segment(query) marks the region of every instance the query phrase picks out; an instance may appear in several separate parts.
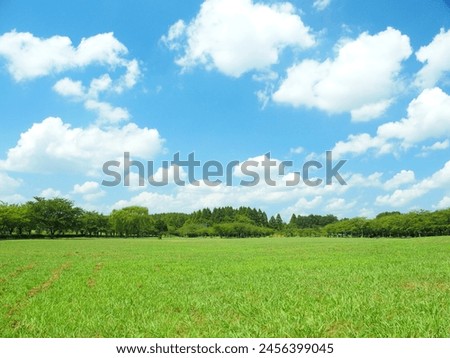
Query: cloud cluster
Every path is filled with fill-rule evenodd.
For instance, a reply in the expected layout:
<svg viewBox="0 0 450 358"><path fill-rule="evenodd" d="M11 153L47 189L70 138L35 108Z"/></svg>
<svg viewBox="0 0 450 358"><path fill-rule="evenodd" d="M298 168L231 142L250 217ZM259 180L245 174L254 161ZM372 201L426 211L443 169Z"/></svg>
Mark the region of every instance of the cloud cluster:
<svg viewBox="0 0 450 358"><path fill-rule="evenodd" d="M429 89L425 89L414 99L409 104L406 117L398 121L384 123L378 127L377 134L373 137L366 133L355 135L350 135L347 140L338 142L334 147L333 152L336 156L341 157L348 154L359 155L363 154L372 149L378 154L385 154L391 152L395 146L400 146L407 149L414 145L427 140L445 138L450 137L450 96L441 89L437 87ZM438 144L434 143L434 149L445 146L445 142Z"/></svg>
<svg viewBox="0 0 450 358"><path fill-rule="evenodd" d="M389 28L375 35L363 33L357 39L344 41L339 47L335 58L319 62L315 60L305 60L293 66L287 70L287 75L278 89L273 95L273 100L278 103L287 104L297 107L302 106L321 109L329 113L337 113L350 112L354 121L366 121L381 116L392 103L392 98L402 86L398 76L401 69L402 62L408 58L412 52L408 36L393 28Z"/></svg>
<svg viewBox="0 0 450 358"><path fill-rule="evenodd" d="M176 63L184 69L196 66L202 66L208 69L215 69L229 76L238 77L247 72L254 70L264 70L277 63L281 53L286 47L301 48L307 48L315 45L315 39L311 32L310 28L305 25L293 6L289 3L275 3L268 5L261 3L256 3L251 0L206 0L195 18L188 25L182 20L177 21L169 30L168 34L162 37L162 41L172 50L182 50L182 55L176 59Z"/></svg>
<svg viewBox="0 0 450 358"><path fill-rule="evenodd" d="M113 32L105 33L82 39L78 46L74 47L70 38L65 36L54 36L42 39L30 33L11 31L0 36L0 56L5 58L7 62L7 69L16 81L22 81L57 73L72 69L81 68L94 64L106 65L111 67L124 66L127 70L124 81L129 83L133 83L137 64L124 58L128 51L126 47L114 37Z"/></svg>
<svg viewBox="0 0 450 358"><path fill-rule="evenodd" d="M393 176L392 178L385 182L384 187L386 190L390 190L395 189L403 185L409 184L415 182L415 175L414 171L410 170L403 170Z"/></svg>
<svg viewBox="0 0 450 358"><path fill-rule="evenodd" d="M430 176L407 188L403 189L397 189L391 194L379 196L376 199L376 205L385 205L393 207L403 207L412 201L421 197L422 197L431 191L437 189L447 189L450 178L450 161L445 163L444 167L439 170Z"/></svg>
<svg viewBox="0 0 450 358"><path fill-rule="evenodd" d="M23 196L16 193L19 188L23 186L23 180L13 178L7 174L0 170L0 204L3 200L3 202L12 203L23 201Z"/></svg>
<svg viewBox="0 0 450 358"><path fill-rule="evenodd" d="M53 88L58 94L83 102L86 109L96 112L100 123L116 124L123 120L127 120L131 117L126 109L114 106L109 103L99 100L99 95L103 92L113 92L119 94L128 89L134 87L140 76L141 72L136 59L129 60L124 57L128 52L128 48L115 38L113 32L105 33L82 39L78 46L74 47L70 38L63 36L55 36L48 38L39 38L30 33L11 31L0 36L0 57L4 57L7 62L7 69L16 81L23 81L85 67L96 64L106 66L111 70L120 67L125 69L125 73L116 80L112 80L108 73L92 80L87 90L80 81L76 81L66 77L57 81Z"/></svg>
<svg viewBox="0 0 450 358"><path fill-rule="evenodd" d="M15 147L9 149L6 160L0 161L0 167L9 171L28 172L45 172L58 173L59 171L78 172L89 175L99 175L102 165L106 161L122 157L125 151L131 152L133 156L149 160L162 151L164 141L156 129L140 128L135 123L130 123L122 127L115 127L104 129L94 126L85 128L73 127L56 117L49 117L39 123L35 123L32 127L22 134Z"/></svg>
<svg viewBox="0 0 450 358"><path fill-rule="evenodd" d="M424 64L421 70L416 74L415 84L420 87L426 88L435 86L444 75L450 71L450 30L446 31L446 33L442 28L440 33L433 39L431 43L419 49L416 54L417 60Z"/></svg>
<svg viewBox="0 0 450 358"><path fill-rule="evenodd" d="M146 190L126 200L121 200L115 203L112 208L120 208L131 205L137 205L150 208L154 212L181 211L189 212L207 207L229 206L248 206L266 208L272 208L285 205L281 212L287 220L292 213L333 212L332 208L339 206L339 213L345 215L357 204L353 201L343 203L343 195L351 188L364 187L373 178L379 179L381 173L376 173L367 179L360 174L351 176L348 186L335 185L327 186L323 185L314 187L308 186L301 182L294 186L287 186L286 183L293 180L296 175L293 171L295 167L281 175L277 169L271 169L270 174L271 179L275 181L276 185L267 185L262 179L257 186L247 187L238 185L242 180L249 181L253 179L237 168L232 173L233 186L228 186L224 183L217 186L211 186L199 179L199 186L189 185L182 187L176 186L168 193L158 193L148 186ZM246 162L253 161L256 165L250 169L256 172L263 178L264 173L261 169L263 161L267 159L266 155L261 155L242 161ZM282 160L271 158L275 162L280 164Z"/></svg>
<svg viewBox="0 0 450 358"><path fill-rule="evenodd" d="M97 182L92 181L88 181L82 184L75 184L73 190L73 194L80 195L81 195L84 201L89 202L93 201L99 198L104 196L106 193L105 191L101 189L100 184Z"/></svg>
<svg viewBox="0 0 450 358"><path fill-rule="evenodd" d="M107 102L101 101L99 99L99 95L104 92L114 90L114 82L108 74L105 74L92 80L88 88L84 87L81 81L75 81L67 77L60 80L53 86L53 90L62 96L69 98L73 100L83 102L86 109L97 113L98 123L116 124L130 119L130 114L126 108L116 107Z"/></svg>

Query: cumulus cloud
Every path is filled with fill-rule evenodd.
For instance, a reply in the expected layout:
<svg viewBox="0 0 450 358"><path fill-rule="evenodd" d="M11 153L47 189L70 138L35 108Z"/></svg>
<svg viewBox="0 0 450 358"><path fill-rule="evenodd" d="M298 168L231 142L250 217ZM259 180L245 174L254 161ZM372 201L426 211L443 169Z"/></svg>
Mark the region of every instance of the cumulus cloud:
<svg viewBox="0 0 450 358"><path fill-rule="evenodd" d="M141 75L140 67L137 60L134 59L125 63L126 73L119 79L118 83L114 86L114 91L121 94L124 90L129 89L134 87Z"/></svg>
<svg viewBox="0 0 450 358"><path fill-rule="evenodd" d="M350 175L348 179L346 177L345 179L347 183L350 188L355 187L366 187L364 188L372 187L370 188L382 187L381 177L383 176L383 173L379 172L375 172L367 176L363 175L359 173L353 174Z"/></svg>
<svg viewBox="0 0 450 358"><path fill-rule="evenodd" d="M284 217L288 217L295 213L296 215L300 214L303 215L310 214L317 211L321 206L323 202L323 197L320 195L318 195L309 200L307 198L303 197L298 198L294 203L294 204L286 208L282 213Z"/></svg>
<svg viewBox="0 0 450 358"><path fill-rule="evenodd" d="M445 209L450 208L450 197L448 196L444 196L435 207L438 209Z"/></svg>
<svg viewBox="0 0 450 358"><path fill-rule="evenodd" d="M434 139L447 138L450 134L450 96L441 89L437 87L423 90L408 106L406 117L398 121L392 122L388 122L379 126L376 135L372 136L366 133L354 135L350 135L346 141L339 141L335 146L332 153L337 157L341 157L347 154L360 155L372 150L379 154L385 154L393 151L393 148L400 146L405 149L424 141ZM434 150L447 146L445 141L439 144L435 143Z"/></svg>
<svg viewBox="0 0 450 358"><path fill-rule="evenodd" d="M115 38L113 33L104 33L82 39L78 46L73 46L71 39L65 36L54 36L47 38L39 38L28 32L21 32L11 31L0 36L0 56L5 58L7 62L7 69L16 81L28 80L72 69L81 68L94 64L108 65L112 67L123 66L127 69L130 78L139 74L136 68L136 62L126 60L124 57L128 52L127 48Z"/></svg>
<svg viewBox="0 0 450 358"><path fill-rule="evenodd" d="M404 189L397 189L391 194L379 196L376 199L376 205L385 205L393 207L401 207L422 196L433 190L441 188L447 188L450 180L450 160L443 167L432 175L409 187Z"/></svg>
<svg viewBox="0 0 450 358"><path fill-rule="evenodd" d="M325 207L326 211L332 213L336 214L337 213L341 214L346 212L351 209L356 205L356 201L349 202L349 203L343 198L333 198L328 201L328 202Z"/></svg>
<svg viewBox="0 0 450 358"><path fill-rule="evenodd" d="M102 102L97 100L87 99L84 104L85 108L89 110L94 111L97 113L99 123L108 123L115 124L130 118L130 115L127 109L120 107L115 107L110 104L106 102Z"/></svg>
<svg viewBox="0 0 450 358"><path fill-rule="evenodd" d="M350 111L352 119L356 122L361 122L368 121L374 118L377 118L383 115L393 102L392 99L386 99L375 103L371 103L363 106L357 109L354 109Z"/></svg>
<svg viewBox="0 0 450 358"><path fill-rule="evenodd" d="M85 89L83 86L81 81L74 81L66 77L58 81L53 87L54 91L55 91L62 96L77 98L77 99L83 97L84 95Z"/></svg>
<svg viewBox="0 0 450 358"><path fill-rule="evenodd" d="M214 207L230 205L233 206L245 205L248 201L243 197L238 198L235 193L242 191L240 187L228 187L224 185L213 187L207 186L204 182L200 182L200 186L187 185L183 187L177 187L171 194L164 194L148 191L142 192L128 200L120 200L113 205L113 209L117 209L132 205L148 207L153 212L165 212L176 211L189 212L208 207Z"/></svg>
<svg viewBox="0 0 450 358"><path fill-rule="evenodd" d="M162 151L164 141L156 129L140 128L135 123L130 123L124 126L104 129L94 126L85 128L73 127L56 117L49 117L39 123L35 123L32 127L22 134L15 147L8 150L7 158L0 162L0 167L10 171L29 172L57 172L61 170L72 172L82 172L89 175L99 175L104 161L123 157L123 152L128 151L131 155L149 160Z"/></svg>
<svg viewBox="0 0 450 358"><path fill-rule="evenodd" d="M417 73L415 81L416 85L423 88L432 87L436 85L450 69L450 30L446 31L441 29L440 33L434 37L431 43L426 46L421 47L416 53L416 56L419 61L424 64L421 70Z"/></svg>
<svg viewBox="0 0 450 358"><path fill-rule="evenodd" d="M282 211L283 217L288 217L293 213L310 213L319 210L323 210L321 203L334 197L344 195L348 189L348 186L333 185L329 186L322 185L314 187L307 186L301 180L294 186L286 186L286 181L294 179L295 174L278 175L278 171L271 172L271 177L277 184L273 186L267 185L262 179L257 185L250 187L239 186L240 180L250 180L241 170L236 168L232 173L232 186L225 184L225 174L220 178L224 183L214 186L196 176L199 186L191 185L173 187L169 193L162 193L156 192L154 187L147 185L146 190L141 192L129 199L121 200L115 203L112 208L121 208L126 206L135 205L148 207L152 212L183 211L188 212L207 207L230 206L236 207L243 206L248 206L272 209L282 205L288 209ZM262 155L251 158L260 163L266 157ZM260 174L264 175L259 168L251 168ZM275 158L271 158L278 163L282 162ZM135 175L135 183L139 177Z"/></svg>
<svg viewBox="0 0 450 358"><path fill-rule="evenodd" d="M0 36L0 57L4 57L7 62L7 69L16 81L30 80L35 78L96 64L107 66L113 70L117 67L125 68L125 73L116 80L111 79L108 73L92 80L88 88L83 85L81 81L76 81L66 77L56 82L53 87L54 91L63 96L78 101L83 101L86 109L96 112L100 123L116 124L130 118L128 111L121 107L116 107L98 98L101 93L108 91L120 94L125 90L134 87L140 76L139 64L136 59L129 60L124 57L128 52L127 48L114 37L113 33L105 33L82 39L78 46L74 47L70 38L63 36L55 36L43 39L37 37L30 33L11 31Z"/></svg>
<svg viewBox="0 0 450 358"><path fill-rule="evenodd" d="M443 141L438 141L433 144L430 146L423 146L422 149L424 152L437 151L444 150L450 147L450 140L447 139Z"/></svg>
<svg viewBox="0 0 450 358"><path fill-rule="evenodd" d="M386 190L390 190L395 189L403 185L408 184L415 182L415 175L414 171L408 170L402 170L402 171L393 176L392 178L385 182L384 187Z"/></svg>
<svg viewBox="0 0 450 358"><path fill-rule="evenodd" d="M375 150L379 154L383 154L390 153L393 148L392 144L387 143L383 138L376 137L372 137L366 133L362 133L364 134L349 135L346 141L338 141L333 149L333 155L337 158L341 158L349 154L354 155L360 155L365 153L370 150Z"/></svg>
<svg viewBox="0 0 450 358"><path fill-rule="evenodd" d="M17 193L18 189L23 186L23 182L21 179L17 179L10 176L6 173L0 170L0 202L11 203L17 203L25 201L25 198L21 195Z"/></svg>
<svg viewBox="0 0 450 358"><path fill-rule="evenodd" d="M88 181L82 184L75 184L73 189L73 193L79 195L81 195L84 200L88 202L93 201L105 195L106 193L101 188L99 183L97 182L92 181Z"/></svg>
<svg viewBox="0 0 450 358"><path fill-rule="evenodd" d="M80 81L75 81L67 77L60 80L53 86L53 90L62 96L67 97L73 100L84 102L84 107L88 110L96 112L99 124L100 123L116 124L130 119L130 114L126 108L116 107L107 102L101 101L98 98L101 93L112 89L113 83L112 79L107 73L101 76L92 80L88 88L85 88Z"/></svg>
<svg viewBox="0 0 450 358"><path fill-rule="evenodd" d="M350 112L354 121L366 121L381 116L392 103L393 98L401 86L399 75L403 61L410 57L412 51L408 37L397 30L389 27L384 31L374 35L363 33L355 40L341 41L335 58L320 62L313 60L305 60L289 68L286 77L273 95L273 100L278 103L291 105L297 107L317 108L330 113L337 113Z"/></svg>
<svg viewBox="0 0 450 358"><path fill-rule="evenodd" d="M38 196L41 197L48 199L50 199L60 197L66 197L68 196L64 196L62 192L60 190L52 188L48 188L43 190L42 190Z"/></svg>
<svg viewBox="0 0 450 358"><path fill-rule="evenodd" d="M450 96L439 88L433 88L431 89L426 89L415 99L409 105L407 111L407 117L397 122L389 122L378 127L377 135L381 138L395 138L401 141L403 146L409 146L427 139L447 137L450 135Z"/></svg>
<svg viewBox="0 0 450 358"><path fill-rule="evenodd" d="M130 171L126 180L128 190L133 191L140 191L148 189L152 187L159 187L168 185L172 186L176 184L176 180L180 180L186 183L188 182L188 177L187 173L183 167L171 165L167 167L160 167L156 169L152 168L154 173L140 173L136 171Z"/></svg>
<svg viewBox="0 0 450 358"><path fill-rule="evenodd" d="M166 194L157 193L152 191L144 191L133 197L128 200L121 200L115 203L113 207L115 209L133 205L148 207L153 212L179 211L188 212L208 207L231 206L235 207L244 206L264 207L268 205L279 204L288 202L293 196L287 193L285 189L277 188L273 189L263 185L256 187L248 188L236 186L227 186L223 184L214 187L206 185L204 181L200 181L199 186L189 185L182 187L176 187L173 192Z"/></svg>
<svg viewBox="0 0 450 358"><path fill-rule="evenodd" d="M233 173L235 177L240 179L244 181L253 181L249 175L243 171L243 165L248 166L244 169L258 175L260 182L264 182L265 178L270 179L276 182L283 179L287 172L289 168L285 168L280 160L270 157L270 155L266 154L250 158L240 163L240 165L235 167Z"/></svg>
<svg viewBox="0 0 450 358"><path fill-rule="evenodd" d="M0 171L0 194L8 194L12 193L22 185L22 181L17 179L12 178L7 174Z"/></svg>
<svg viewBox="0 0 450 358"><path fill-rule="evenodd" d="M248 0L205 0L197 16L188 24L180 20L170 27L168 34L162 37L162 41L172 50L182 50L181 56L176 59L176 63L184 69L196 66L201 66L207 69L215 69L229 76L238 77L249 71L256 70L266 70L272 65L278 63L281 52L287 47L300 48L309 48L316 43L309 27L305 25L292 4L288 3L277 3L269 5Z"/></svg>

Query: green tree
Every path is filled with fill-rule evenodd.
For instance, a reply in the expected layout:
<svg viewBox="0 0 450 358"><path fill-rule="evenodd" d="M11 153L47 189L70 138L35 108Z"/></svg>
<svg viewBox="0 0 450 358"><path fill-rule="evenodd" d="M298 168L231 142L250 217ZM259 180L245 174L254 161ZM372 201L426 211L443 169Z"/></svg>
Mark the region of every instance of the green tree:
<svg viewBox="0 0 450 358"><path fill-rule="evenodd" d="M41 197L35 197L33 201L28 202L30 219L36 226L36 229L43 230L53 237L57 234L63 234L69 231L74 231L78 219L82 213L81 209L74 207L73 201L63 198L46 199Z"/></svg>
<svg viewBox="0 0 450 358"><path fill-rule="evenodd" d="M111 213L110 218L111 225L116 234L122 236L135 236L139 237L144 236L149 234L151 230L151 221L148 213L148 209L143 207L134 206L130 206L119 210L115 210Z"/></svg>

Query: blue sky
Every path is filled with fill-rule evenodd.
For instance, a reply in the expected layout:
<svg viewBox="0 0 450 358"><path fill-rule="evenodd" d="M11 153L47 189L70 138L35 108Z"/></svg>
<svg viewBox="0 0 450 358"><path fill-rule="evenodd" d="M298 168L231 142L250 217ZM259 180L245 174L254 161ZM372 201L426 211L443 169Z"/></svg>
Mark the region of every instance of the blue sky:
<svg viewBox="0 0 450 358"><path fill-rule="evenodd" d="M383 211L433 210L450 206L450 157L450 6L443 0L356 1L352 0L252 1L248 0L164 1L89 1L69 2L0 1L0 107L1 113L0 150L0 201L23 202L35 196L61 196L69 198L84 208L105 212L128 205L144 205L152 212L177 211L187 212L204 207L231 205L263 208L271 214L280 212L287 219L291 214L333 213L339 216L372 216ZM295 172L309 159L323 160L326 150L332 150L335 160L348 160L341 172L349 185L285 187L288 177L278 176L275 188L262 184L251 188L203 185L179 187L172 184L162 188L131 186L104 187L100 183L106 178L101 166L105 161L120 159L127 150L135 160L154 161L156 167L179 151L183 159L192 151L199 161L218 160L224 165L233 160L261 160L266 152L278 161L293 160ZM235 183L244 177L235 170ZM137 185L136 172L130 179Z"/></svg>

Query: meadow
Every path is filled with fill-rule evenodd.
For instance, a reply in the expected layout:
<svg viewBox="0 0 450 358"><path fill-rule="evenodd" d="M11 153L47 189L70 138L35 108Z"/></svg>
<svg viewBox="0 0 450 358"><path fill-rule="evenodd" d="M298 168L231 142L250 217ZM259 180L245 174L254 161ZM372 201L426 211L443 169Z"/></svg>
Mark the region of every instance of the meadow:
<svg viewBox="0 0 450 358"><path fill-rule="evenodd" d="M60 240L0 240L0 337L450 337L450 236L411 239L311 238L204 239L82 239Z"/></svg>

